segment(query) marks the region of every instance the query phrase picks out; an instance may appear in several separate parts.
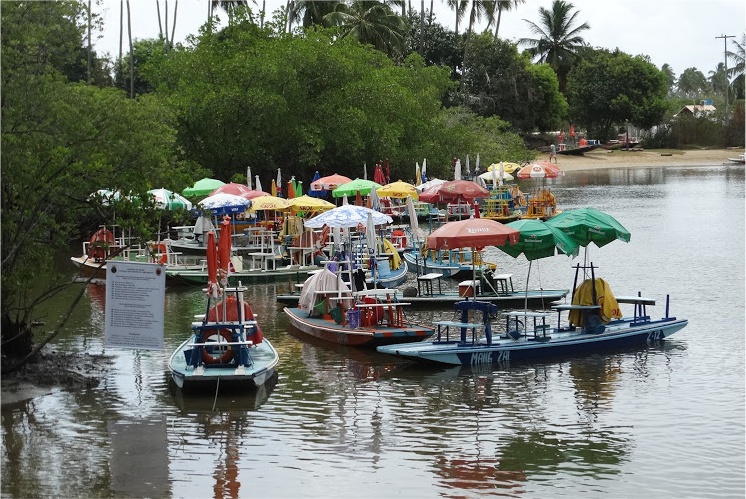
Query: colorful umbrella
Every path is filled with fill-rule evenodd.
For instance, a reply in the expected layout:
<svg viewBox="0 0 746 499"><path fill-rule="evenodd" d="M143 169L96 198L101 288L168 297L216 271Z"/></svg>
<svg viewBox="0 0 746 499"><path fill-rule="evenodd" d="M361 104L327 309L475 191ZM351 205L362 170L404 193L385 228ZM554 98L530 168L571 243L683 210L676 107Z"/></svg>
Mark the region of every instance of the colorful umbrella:
<svg viewBox="0 0 746 499"><path fill-rule="evenodd" d="M309 190L308 195L320 198L326 196L326 190L322 189L317 190L313 188L314 182L317 182L321 178L319 173L320 172L316 171L310 185L310 189Z"/></svg>
<svg viewBox="0 0 746 499"><path fill-rule="evenodd" d="M251 188L242 184L234 183L232 182L218 187L209 193L210 196L223 193L238 196L245 196L246 194L256 192L256 191L251 190Z"/></svg>
<svg viewBox="0 0 746 499"><path fill-rule="evenodd" d="M316 211L332 209L335 205L325 200L307 195L296 197L288 200L288 206L298 211Z"/></svg>
<svg viewBox="0 0 746 499"><path fill-rule="evenodd" d="M556 178L565 174L559 169L556 164L552 164L547 162L536 162L526 166L519 171L517 175L517 179L544 178Z"/></svg>
<svg viewBox="0 0 746 499"><path fill-rule="evenodd" d="M195 183L192 187L187 188L182 191L183 195L188 197L207 196L220 186L225 185L225 183L219 180L210 178L203 178Z"/></svg>
<svg viewBox="0 0 746 499"><path fill-rule="evenodd" d="M220 193L208 197L199 202L198 206L203 209L212 211L215 215L236 213L240 213L246 210L251 201L243 197L224 193Z"/></svg>
<svg viewBox="0 0 746 499"><path fill-rule="evenodd" d="M385 185L387 182L380 162L376 164L374 172L374 176L373 180L377 183L381 185Z"/></svg>
<svg viewBox="0 0 746 499"><path fill-rule="evenodd" d="M398 181L385 185L377 189L376 191L379 197L399 198L404 199L408 196L412 196L415 200L419 199L419 194L414 185L405 182L399 179Z"/></svg>
<svg viewBox="0 0 746 499"><path fill-rule="evenodd" d="M380 212L364 207L349 204L334 208L324 213L305 221L304 225L309 228L320 228L326 225L330 227L355 227L360 224L366 225L369 212L373 219L375 226L394 222L391 217Z"/></svg>
<svg viewBox="0 0 746 499"><path fill-rule="evenodd" d="M631 237L630 232L619 223L615 218L608 214L591 207L564 211L548 220L547 224L564 232L581 246L587 247L592 242L599 248L617 239L629 243Z"/></svg>
<svg viewBox="0 0 746 499"><path fill-rule="evenodd" d="M252 199L249 211L253 212L262 210L273 211L281 211L286 210L289 206L288 201L282 198L271 196L262 196Z"/></svg>
<svg viewBox="0 0 746 499"><path fill-rule="evenodd" d="M348 183L353 180L345 176L341 175L335 173L335 174L321 178L312 182L311 185L311 189L316 191L323 190L332 190L343 184Z"/></svg>
<svg viewBox="0 0 746 499"><path fill-rule="evenodd" d="M164 188L163 188L149 190L148 192L155 200L159 208L163 209L172 210L180 209L191 210L193 204L181 195L173 192Z"/></svg>
<svg viewBox="0 0 746 499"><path fill-rule="evenodd" d="M515 163L511 162L502 162L498 163L494 163L488 166L487 171L491 171L494 169L499 169L501 163L503 166L503 170L508 173L513 174L516 170L520 170L522 168L520 164Z"/></svg>
<svg viewBox="0 0 746 499"><path fill-rule="evenodd" d="M490 171L482 173L477 177L489 182L493 181L493 171ZM503 180L508 181L515 180L513 176L507 173L503 173ZM494 179L496 184L498 180L499 182L500 175L498 172L494 172Z"/></svg>
<svg viewBox="0 0 746 499"><path fill-rule="evenodd" d="M269 196L270 194L263 191L254 190L250 190L240 195L243 197L250 200L263 196Z"/></svg>
<svg viewBox="0 0 746 499"><path fill-rule="evenodd" d="M473 182L465 180L456 180L443 183L438 192L441 201L451 202L472 201L478 198L485 198L489 197L489 191L485 188L478 185Z"/></svg>
<svg viewBox="0 0 746 499"><path fill-rule="evenodd" d="M358 192L362 195L367 195L374 189L378 189L382 186L374 181L357 178L355 180L338 186L332 192L333 197L341 197L345 195L352 195Z"/></svg>

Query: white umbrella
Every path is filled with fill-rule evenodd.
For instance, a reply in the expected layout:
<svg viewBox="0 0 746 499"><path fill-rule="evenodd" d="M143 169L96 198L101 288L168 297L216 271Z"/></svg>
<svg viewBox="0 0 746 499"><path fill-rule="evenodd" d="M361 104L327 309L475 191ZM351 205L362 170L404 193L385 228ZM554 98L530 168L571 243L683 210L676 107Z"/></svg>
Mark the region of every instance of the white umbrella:
<svg viewBox="0 0 746 499"><path fill-rule="evenodd" d="M503 161L500 162L499 171L499 184L502 185L506 179L505 174Z"/></svg>
<svg viewBox="0 0 746 499"><path fill-rule="evenodd" d="M364 162L364 180L367 180L367 164L368 163Z"/></svg>
<svg viewBox="0 0 746 499"><path fill-rule="evenodd" d="M421 193L430 188L431 187L437 186L442 184L446 182L447 181L440 179L434 178L416 187L417 190Z"/></svg>
<svg viewBox="0 0 746 499"><path fill-rule="evenodd" d="M467 153L466 160L466 176L468 177L470 174L470 163L469 156Z"/></svg>
<svg viewBox="0 0 746 499"><path fill-rule="evenodd" d="M478 177L488 182L492 182L494 187L499 184L499 175L496 168L494 171L489 171L481 173ZM514 180L513 176L509 174L504 172L503 175L503 180L508 181Z"/></svg>
<svg viewBox="0 0 746 499"><path fill-rule="evenodd" d="M424 238L424 233L419 227L418 220L412 197L408 195L406 202L406 206L409 217L410 223L410 228L415 242L418 243Z"/></svg>
<svg viewBox="0 0 746 499"><path fill-rule="evenodd" d="M259 175L256 175L256 188L255 190L259 191L263 191L259 177Z"/></svg>
<svg viewBox="0 0 746 499"><path fill-rule="evenodd" d="M380 199L375 189L372 189L369 194L370 201L371 205L371 208L376 211L381 211L381 206Z"/></svg>
<svg viewBox="0 0 746 499"><path fill-rule="evenodd" d="M305 226L311 228L320 228L326 225L330 227L339 227L344 228L355 227L361 224L364 225L367 223L368 212L372 214L374 225L389 224L393 222L392 217L366 207L348 204L330 210L324 213L311 218L304 222Z"/></svg>
<svg viewBox="0 0 746 499"><path fill-rule="evenodd" d="M240 213L246 210L250 204L251 201L243 197L225 193L219 193L203 199L198 204L202 209L209 210L216 214L223 214Z"/></svg>
<svg viewBox="0 0 746 499"><path fill-rule="evenodd" d="M251 170L250 166L247 166L247 172L246 177L247 181L247 185L250 190L252 190L252 179Z"/></svg>
<svg viewBox="0 0 746 499"><path fill-rule="evenodd" d="M454 172L454 180L461 180L461 164L460 159L457 159Z"/></svg>
<svg viewBox="0 0 746 499"><path fill-rule="evenodd" d="M422 169L421 174L423 178L426 178L427 174L426 159L427 158L423 159Z"/></svg>
<svg viewBox="0 0 746 499"><path fill-rule="evenodd" d="M278 194L281 190L282 184L281 170L279 167L277 170L276 187L277 185Z"/></svg>
<svg viewBox="0 0 746 499"><path fill-rule="evenodd" d="M480 165L480 156L478 152L476 159L475 169L475 173L477 174L479 173Z"/></svg>
<svg viewBox="0 0 746 499"><path fill-rule="evenodd" d="M169 209L167 210L180 209L191 210L193 206L191 202L179 194L163 188L149 190L148 192L155 199L157 206L161 209Z"/></svg>

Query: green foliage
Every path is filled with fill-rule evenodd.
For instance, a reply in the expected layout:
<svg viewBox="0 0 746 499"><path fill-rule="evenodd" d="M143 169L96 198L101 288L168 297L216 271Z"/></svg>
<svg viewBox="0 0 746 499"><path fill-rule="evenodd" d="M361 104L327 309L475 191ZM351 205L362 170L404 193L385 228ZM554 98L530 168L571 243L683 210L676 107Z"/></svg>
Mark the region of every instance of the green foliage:
<svg viewBox="0 0 746 499"><path fill-rule="evenodd" d="M301 178L310 178L314 171L359 175L363 163L389 157L393 164L413 164L415 158L427 156L440 106L440 99L450 84L447 70L426 66L415 54L396 66L383 54L350 39L334 40L326 30L308 30L305 36L280 36L253 26L235 26L216 34L203 33L196 49L175 51L169 59L157 67L149 65L142 74L161 96L167 98L179 115L179 141L186 155L212 171L215 177L227 180L251 166L252 172L265 179L272 178L278 167Z"/></svg>
<svg viewBox="0 0 746 499"><path fill-rule="evenodd" d="M693 67L686 69L680 76L677 84L679 95L690 98L697 98L702 94L707 92L710 88L706 78L702 72Z"/></svg>
<svg viewBox="0 0 746 499"><path fill-rule="evenodd" d="M493 38L490 33L473 36L471 43L472 63L463 79L464 88L468 95L465 105L481 116L497 116L513 125L511 129L524 133L557 129L566 118L568 104L560 93L556 75L547 64L534 65L526 58L518 54L516 46L508 41Z"/></svg>
<svg viewBox="0 0 746 499"><path fill-rule="evenodd" d="M628 120L637 127L646 129L660 123L666 109L666 75L642 57L633 57L618 51L611 53L601 49L592 56L585 59L572 70L568 78L567 92L572 122L588 129L589 136L598 138L603 141L615 135L615 127L622 125Z"/></svg>

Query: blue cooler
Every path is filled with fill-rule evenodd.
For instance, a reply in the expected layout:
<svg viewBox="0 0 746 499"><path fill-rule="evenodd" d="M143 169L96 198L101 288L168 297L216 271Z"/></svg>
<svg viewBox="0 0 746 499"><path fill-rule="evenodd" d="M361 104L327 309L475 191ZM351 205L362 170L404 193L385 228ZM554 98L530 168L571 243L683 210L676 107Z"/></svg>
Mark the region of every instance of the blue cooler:
<svg viewBox="0 0 746 499"><path fill-rule="evenodd" d="M388 258L381 258L377 260L377 267L378 265L377 272L380 277L385 277L391 274L390 263Z"/></svg>
<svg viewBox="0 0 746 499"><path fill-rule="evenodd" d="M355 329L360 326L360 309L349 309L347 312L347 320L349 328Z"/></svg>

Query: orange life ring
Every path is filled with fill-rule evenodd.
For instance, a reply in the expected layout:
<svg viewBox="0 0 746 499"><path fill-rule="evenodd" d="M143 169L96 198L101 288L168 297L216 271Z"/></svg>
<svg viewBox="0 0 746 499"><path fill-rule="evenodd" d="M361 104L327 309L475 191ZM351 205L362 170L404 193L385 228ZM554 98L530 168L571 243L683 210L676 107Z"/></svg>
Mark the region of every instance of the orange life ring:
<svg viewBox="0 0 746 499"><path fill-rule="evenodd" d="M160 255L156 263L162 264L164 265L168 263L168 249L166 243L151 243L151 249L155 254L153 259L155 260L156 255Z"/></svg>
<svg viewBox="0 0 746 499"><path fill-rule="evenodd" d="M202 359L205 364L227 364L234 356L232 346L221 347L221 341L217 342L215 342L215 346L204 346L202 349ZM215 330L208 336L203 339L203 343L207 343L207 340L218 335L227 342L232 341L232 335L229 329ZM213 353L220 354L218 355L213 355Z"/></svg>
<svg viewBox="0 0 746 499"><path fill-rule="evenodd" d="M207 314L207 320L212 322L221 321L238 321L238 300L232 295L225 298L225 317L223 317L223 302L221 301L212 306ZM218 358L213 356L205 349L202 350L202 359L207 364L225 363L230 361L233 356L233 349L231 347ZM260 343L264 340L264 334L257 323L255 331L251 334L251 341L256 345ZM248 303L243 302L243 312L244 320L251 321L255 320L254 313ZM231 341L232 335L230 329L220 329L220 335L228 341Z"/></svg>
<svg viewBox="0 0 746 499"><path fill-rule="evenodd" d="M113 233L102 226L97 232L92 235L89 241L88 252L88 256L98 261L104 260L109 254L110 249L115 246L115 239Z"/></svg>

